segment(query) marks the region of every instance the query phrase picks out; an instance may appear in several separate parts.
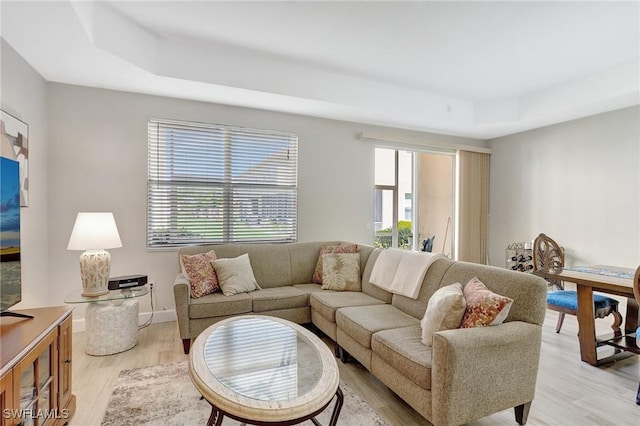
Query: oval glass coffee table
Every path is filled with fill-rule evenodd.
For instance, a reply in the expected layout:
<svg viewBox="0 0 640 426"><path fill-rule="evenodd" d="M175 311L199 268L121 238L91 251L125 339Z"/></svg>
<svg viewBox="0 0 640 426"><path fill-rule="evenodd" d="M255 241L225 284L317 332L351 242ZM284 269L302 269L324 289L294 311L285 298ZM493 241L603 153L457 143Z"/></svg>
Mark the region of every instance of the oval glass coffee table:
<svg viewBox="0 0 640 426"><path fill-rule="evenodd" d="M331 426L336 424L343 402L343 394L339 387L339 373L337 363L331 350L314 334L297 324L279 318L255 315L228 318L212 325L199 335L192 346L189 357L189 370L192 382L213 408L207 425L221 425L224 415L244 423L259 425L293 425L309 419L319 426L315 416L324 410L336 395L336 401L330 422Z"/></svg>

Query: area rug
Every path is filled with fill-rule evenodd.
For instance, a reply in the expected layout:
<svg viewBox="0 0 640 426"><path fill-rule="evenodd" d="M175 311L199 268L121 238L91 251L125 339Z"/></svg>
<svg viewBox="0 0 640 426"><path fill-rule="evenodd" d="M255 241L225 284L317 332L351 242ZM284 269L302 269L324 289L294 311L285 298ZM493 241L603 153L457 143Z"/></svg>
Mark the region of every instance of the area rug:
<svg viewBox="0 0 640 426"><path fill-rule="evenodd" d="M200 395L190 380L186 361L177 363L121 371L118 377L102 423L103 426L120 426L131 425L164 426L168 425L183 426L198 426L205 425L211 412L210 406L206 400L200 399ZM344 394L344 403L337 424L353 426L386 426L386 424L364 400L341 381L340 386ZM328 424L335 400L316 418L323 424ZM236 426L241 424L231 419L225 418L222 426ZM305 426L314 424L310 421L300 424Z"/></svg>

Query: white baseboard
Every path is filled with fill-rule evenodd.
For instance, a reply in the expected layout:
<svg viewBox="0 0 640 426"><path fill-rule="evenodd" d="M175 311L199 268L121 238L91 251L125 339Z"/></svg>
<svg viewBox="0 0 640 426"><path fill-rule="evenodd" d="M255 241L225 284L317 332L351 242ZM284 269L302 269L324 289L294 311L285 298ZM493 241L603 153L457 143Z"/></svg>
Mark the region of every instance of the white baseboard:
<svg viewBox="0 0 640 426"><path fill-rule="evenodd" d="M162 310L153 312L153 316L152 323L158 323L176 321L177 319L176 315L175 310ZM86 328L85 318L73 318L73 332L84 332ZM142 325L148 321L152 314L151 312L145 312L139 313L138 320L138 324Z"/></svg>

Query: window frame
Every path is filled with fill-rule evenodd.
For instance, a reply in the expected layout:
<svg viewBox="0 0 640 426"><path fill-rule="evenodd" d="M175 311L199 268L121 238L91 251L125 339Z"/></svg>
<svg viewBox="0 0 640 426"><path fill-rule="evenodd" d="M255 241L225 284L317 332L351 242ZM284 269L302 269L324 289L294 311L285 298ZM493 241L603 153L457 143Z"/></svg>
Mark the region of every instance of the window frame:
<svg viewBox="0 0 640 426"><path fill-rule="evenodd" d="M149 118L148 123L148 144L146 245L149 250L177 249L184 246L240 242L247 243L296 242L298 237L298 136L292 133L216 124L158 118ZM200 210L183 202L191 195L195 199L200 196L209 201ZM257 208L256 223L241 230L240 223L247 220L246 213ZM263 225L261 221L267 217L267 212L277 218L282 211L282 224L273 219ZM180 216L202 211L206 217L199 221L197 216L190 216L181 222ZM237 172L246 164L252 166L243 175ZM192 238L180 236L186 232L194 234ZM192 156L186 147L194 147ZM175 135L180 133L185 133L183 139ZM256 232L265 234L256 237ZM258 144L265 140L265 145ZM281 145L281 151L276 150Z"/></svg>
<svg viewBox="0 0 640 426"><path fill-rule="evenodd" d="M411 187L412 193L412 233L413 237L409 249L417 251L421 242L417 235L420 224L418 211L420 204L420 195L419 186L420 166L419 155L425 154L450 156L453 160L452 168L453 180L453 203L452 208L453 214L452 221L456 226L458 221L458 171L457 159L459 155L459 150L454 148L444 148L378 140L373 148L395 150L395 180L393 185L374 185L374 192L387 190L392 191L393 203L392 222L392 248L398 248L400 241L398 226L400 220L399 203L398 199L399 193L399 151L405 151L412 154L412 183ZM451 255L457 258L457 230L455 226L450 229L452 236L452 251ZM377 235L374 230L372 244L375 245ZM375 222L375 209L374 205L374 224Z"/></svg>

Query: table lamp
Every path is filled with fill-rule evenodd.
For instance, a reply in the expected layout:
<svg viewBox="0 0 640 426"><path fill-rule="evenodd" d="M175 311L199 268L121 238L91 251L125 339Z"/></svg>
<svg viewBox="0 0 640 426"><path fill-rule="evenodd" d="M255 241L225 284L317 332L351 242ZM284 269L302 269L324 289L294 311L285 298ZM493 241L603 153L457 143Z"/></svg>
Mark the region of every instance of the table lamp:
<svg viewBox="0 0 640 426"><path fill-rule="evenodd" d="M78 212L67 248L69 250L86 250L80 256L80 269L83 289L82 296L92 297L108 294L108 282L110 274L111 255L104 249L122 247L122 245L113 214L109 212Z"/></svg>

